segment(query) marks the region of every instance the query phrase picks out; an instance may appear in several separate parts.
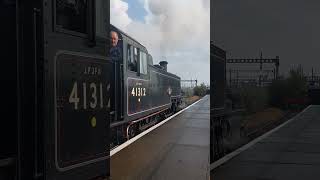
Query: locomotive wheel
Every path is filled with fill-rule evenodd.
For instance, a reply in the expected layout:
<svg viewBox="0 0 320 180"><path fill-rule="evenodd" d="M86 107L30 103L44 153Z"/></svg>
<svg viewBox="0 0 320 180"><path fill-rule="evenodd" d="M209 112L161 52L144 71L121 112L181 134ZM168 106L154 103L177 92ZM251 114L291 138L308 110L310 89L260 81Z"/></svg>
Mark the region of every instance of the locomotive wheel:
<svg viewBox="0 0 320 180"><path fill-rule="evenodd" d="M177 112L177 107L176 103L173 103L171 107L171 109L172 113L173 113Z"/></svg>
<svg viewBox="0 0 320 180"><path fill-rule="evenodd" d="M155 119L157 123L161 121L162 119L163 118L159 115L158 114L155 118Z"/></svg>
<svg viewBox="0 0 320 180"><path fill-rule="evenodd" d="M137 130L136 125L131 125L129 128L129 133L128 131L129 139L130 139L137 135Z"/></svg>

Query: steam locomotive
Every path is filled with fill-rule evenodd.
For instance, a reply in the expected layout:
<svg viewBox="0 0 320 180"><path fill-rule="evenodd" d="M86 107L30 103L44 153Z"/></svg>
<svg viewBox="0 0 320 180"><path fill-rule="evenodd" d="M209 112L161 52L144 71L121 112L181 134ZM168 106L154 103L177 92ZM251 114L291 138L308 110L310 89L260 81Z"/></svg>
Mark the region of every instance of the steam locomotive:
<svg viewBox="0 0 320 180"><path fill-rule="evenodd" d="M114 115L111 120L111 134L112 142L114 145L122 143L124 140L129 139L134 136L140 131L142 131L155 123L165 116L176 111L181 102L181 94L180 77L168 72L167 71L167 61L161 61L159 65L154 65L152 57L148 52L146 48L137 41L115 27L111 25L111 30L118 33L119 39L118 46L121 50L121 60L115 62L115 75L114 80L116 84L114 89L115 95L114 105L110 113Z"/></svg>
<svg viewBox="0 0 320 180"><path fill-rule="evenodd" d="M6 119L0 127L0 179L15 179L19 180L28 179L63 179L89 180L110 177L110 144L118 144L129 138L158 121L164 116L177 110L177 106L181 103L180 90L180 77L167 72L166 66L167 62L162 62L158 65L153 65L153 60L146 48L136 41L110 24L110 2L103 0L32 0L28 1L12 0L0 0L3 29L1 37L6 44L6 49L1 54L6 61L0 77L8 88L1 88L2 100L5 107L1 108L2 119ZM120 38L119 45L122 53L122 60L118 62L113 62L108 55L109 34L111 29L118 32ZM130 63L136 63L136 68L131 69Z"/></svg>

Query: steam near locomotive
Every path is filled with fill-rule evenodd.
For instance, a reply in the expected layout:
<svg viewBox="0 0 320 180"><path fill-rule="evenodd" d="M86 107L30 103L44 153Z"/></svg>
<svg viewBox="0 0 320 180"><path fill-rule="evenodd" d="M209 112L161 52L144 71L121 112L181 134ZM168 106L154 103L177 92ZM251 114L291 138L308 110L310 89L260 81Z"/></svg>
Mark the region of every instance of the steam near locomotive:
<svg viewBox="0 0 320 180"><path fill-rule="evenodd" d="M115 103L111 109L111 114L113 115L110 126L111 128L111 140L113 144L118 144L132 137L141 131L149 127L167 115L177 110L177 108L181 103L181 94L180 77L168 72L167 67L168 62L162 61L158 64L154 65L152 56L149 54L147 49L137 41L112 25L110 30L118 34L119 41L117 45L121 52L121 61L115 61L115 75L114 80L116 84L115 86L114 93Z"/></svg>

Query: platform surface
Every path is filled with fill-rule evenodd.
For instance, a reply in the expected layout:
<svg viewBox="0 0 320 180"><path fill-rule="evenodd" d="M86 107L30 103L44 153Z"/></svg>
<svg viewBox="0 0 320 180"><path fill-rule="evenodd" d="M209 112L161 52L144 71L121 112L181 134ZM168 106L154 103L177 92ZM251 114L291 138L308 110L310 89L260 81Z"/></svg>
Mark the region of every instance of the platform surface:
<svg viewBox="0 0 320 180"><path fill-rule="evenodd" d="M111 179L114 180L171 180L209 180L209 156L210 116L209 112L210 96L206 96L191 107L162 125L131 144L111 157Z"/></svg>
<svg viewBox="0 0 320 180"><path fill-rule="evenodd" d="M268 136L223 164L212 171L211 180L238 180L242 179L249 180L299 180L303 179L308 180L320 180L320 106L310 106L292 119L293 120Z"/></svg>

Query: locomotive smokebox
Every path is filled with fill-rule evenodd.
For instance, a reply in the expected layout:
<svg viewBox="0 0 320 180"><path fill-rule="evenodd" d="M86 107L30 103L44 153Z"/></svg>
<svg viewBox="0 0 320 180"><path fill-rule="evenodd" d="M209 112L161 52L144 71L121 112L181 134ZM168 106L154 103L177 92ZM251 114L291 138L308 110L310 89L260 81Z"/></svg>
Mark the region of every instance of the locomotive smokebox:
<svg viewBox="0 0 320 180"><path fill-rule="evenodd" d="M168 62L166 61L160 61L159 63L161 67L163 67L164 70L167 71L167 66Z"/></svg>

